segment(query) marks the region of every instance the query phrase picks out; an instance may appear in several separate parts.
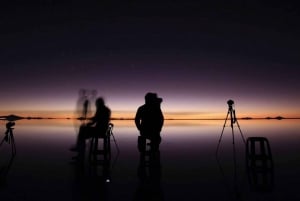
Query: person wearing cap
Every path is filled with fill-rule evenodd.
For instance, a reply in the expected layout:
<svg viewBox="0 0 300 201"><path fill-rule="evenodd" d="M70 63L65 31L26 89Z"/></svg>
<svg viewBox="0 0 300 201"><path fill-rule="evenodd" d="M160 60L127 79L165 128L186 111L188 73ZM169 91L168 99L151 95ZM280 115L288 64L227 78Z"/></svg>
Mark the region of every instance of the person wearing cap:
<svg viewBox="0 0 300 201"><path fill-rule="evenodd" d="M163 126L164 121L164 117L162 111L160 107L162 100L162 98L159 98L156 93L152 93L150 92L145 95L145 104L139 107L136 113L135 120L135 124L140 133L140 135L138 139L138 147L140 152L145 151L146 139L150 139L150 143L151 151L155 151L159 150L159 146L161 141L161 135L160 137L161 130Z"/></svg>

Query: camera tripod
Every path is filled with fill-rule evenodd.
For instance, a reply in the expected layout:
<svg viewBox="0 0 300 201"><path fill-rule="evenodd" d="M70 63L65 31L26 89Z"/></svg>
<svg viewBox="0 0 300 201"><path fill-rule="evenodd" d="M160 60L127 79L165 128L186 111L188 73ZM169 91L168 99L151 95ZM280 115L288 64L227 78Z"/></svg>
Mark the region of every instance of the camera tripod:
<svg viewBox="0 0 300 201"><path fill-rule="evenodd" d="M219 150L220 143L222 139L223 134L228 118L230 118L230 126L232 131L232 135L233 145L235 144L234 132L233 125L236 123L239 130L244 143L246 144L246 142L244 138L243 134L240 128L240 126L236 117L235 110L233 106L234 105L234 101L232 100L228 100L227 103L229 107L228 110L227 114L223 127L219 140L216 152L216 156L218 154L218 150Z"/></svg>
<svg viewBox="0 0 300 201"><path fill-rule="evenodd" d="M15 155L16 153L16 148L13 132L14 127L13 129L12 127L14 124L14 122L8 122L6 125L7 131L6 129L5 135L3 139L0 144L0 146L5 142L9 142L7 143L12 145L11 146L12 154Z"/></svg>
<svg viewBox="0 0 300 201"><path fill-rule="evenodd" d="M119 148L113 133L112 131L114 126L112 123L109 123L108 131L108 135L111 136L112 136L114 142L117 150L119 153Z"/></svg>

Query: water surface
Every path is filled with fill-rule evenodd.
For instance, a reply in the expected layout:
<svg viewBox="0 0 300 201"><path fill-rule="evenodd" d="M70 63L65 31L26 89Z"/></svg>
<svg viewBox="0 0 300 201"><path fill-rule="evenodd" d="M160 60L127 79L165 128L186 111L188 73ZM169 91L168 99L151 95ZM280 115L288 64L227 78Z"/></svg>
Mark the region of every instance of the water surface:
<svg viewBox="0 0 300 201"><path fill-rule="evenodd" d="M76 165L72 164L72 157L74 153L69 151L70 146L75 143L79 124L71 120L21 120L16 122L14 134L17 151L16 156L12 158L10 144L4 142L0 148L0 177L1 181L0 192L1 200L29 200L33 201L64 200L169 200L299 200L300 196L298 192L300 185L300 156L300 120L238 120L242 132L241 134L235 124L234 130L234 153L231 127L225 127L219 146L218 159L216 157L216 152L224 122L219 120L209 121L202 120L194 121L167 121L162 132L163 139L160 150L160 155L156 159L152 169L142 167L139 153L137 149L137 139L138 133L132 121L114 121L114 136L120 151L118 155L115 144L112 140L112 159L110 165L109 183L104 181L101 169L96 175L91 175L87 169L79 173ZM273 183L271 189L267 192L257 192L250 188L247 171L245 167L245 145L242 140L242 136L246 139L253 136L264 137L269 140L273 157L274 166ZM4 135L6 122L2 122L0 132Z"/></svg>

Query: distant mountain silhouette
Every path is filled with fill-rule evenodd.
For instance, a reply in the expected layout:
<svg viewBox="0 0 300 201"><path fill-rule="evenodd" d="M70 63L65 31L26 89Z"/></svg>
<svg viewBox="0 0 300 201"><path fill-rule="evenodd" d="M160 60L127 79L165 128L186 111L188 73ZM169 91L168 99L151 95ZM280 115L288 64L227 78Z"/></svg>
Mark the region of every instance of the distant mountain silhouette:
<svg viewBox="0 0 300 201"><path fill-rule="evenodd" d="M271 117L267 116L269 117L264 118L270 120L271 119L275 119L279 120L286 119L285 117L279 116L275 117ZM298 119L296 118L286 118L289 119Z"/></svg>
<svg viewBox="0 0 300 201"><path fill-rule="evenodd" d="M24 117L19 116L11 114L12 115L4 116L0 116L0 119L4 120L13 121L24 119Z"/></svg>
<svg viewBox="0 0 300 201"><path fill-rule="evenodd" d="M251 117L244 117L242 118L241 119L249 120L254 118Z"/></svg>

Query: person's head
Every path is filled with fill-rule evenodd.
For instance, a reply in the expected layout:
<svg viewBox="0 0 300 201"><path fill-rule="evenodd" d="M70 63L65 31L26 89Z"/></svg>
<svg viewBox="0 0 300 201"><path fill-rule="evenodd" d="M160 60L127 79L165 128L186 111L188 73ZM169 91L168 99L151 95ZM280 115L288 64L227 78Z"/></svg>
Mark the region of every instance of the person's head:
<svg viewBox="0 0 300 201"><path fill-rule="evenodd" d="M101 97L100 97L96 99L96 103L95 103L97 108L103 107L105 104L104 99Z"/></svg>
<svg viewBox="0 0 300 201"><path fill-rule="evenodd" d="M156 93L148 92L145 96L145 103L148 104L153 104L151 105L156 104L160 104L162 102L162 98L159 98Z"/></svg>

